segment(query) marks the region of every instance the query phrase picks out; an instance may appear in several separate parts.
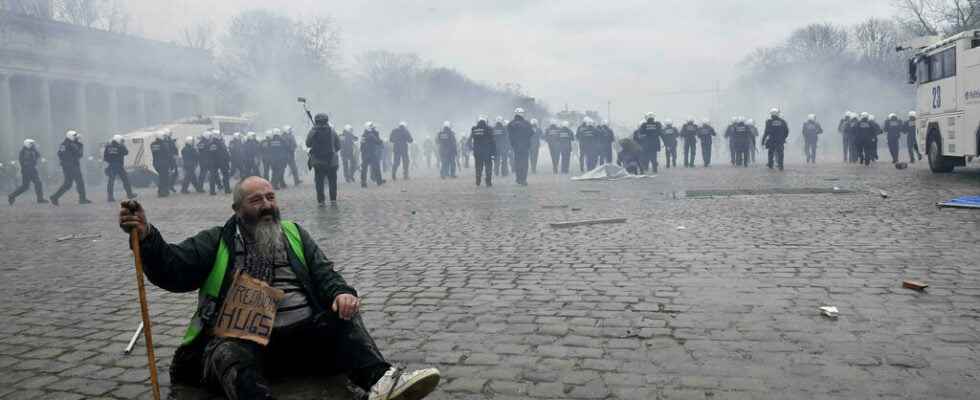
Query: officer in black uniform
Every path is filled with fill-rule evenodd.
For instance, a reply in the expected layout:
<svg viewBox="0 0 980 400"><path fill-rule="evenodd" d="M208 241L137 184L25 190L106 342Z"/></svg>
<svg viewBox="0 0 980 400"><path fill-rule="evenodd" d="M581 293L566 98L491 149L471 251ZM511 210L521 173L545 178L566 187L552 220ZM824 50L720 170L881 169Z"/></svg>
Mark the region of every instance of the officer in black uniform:
<svg viewBox="0 0 980 400"><path fill-rule="evenodd" d="M369 121L365 125L365 129L361 137L360 147L361 157L361 177L360 181L362 187L367 187L367 175L369 169L373 181L379 186L386 182L382 179L381 168L381 151L384 144L380 136L373 123Z"/></svg>
<svg viewBox="0 0 980 400"><path fill-rule="evenodd" d="M242 167L241 178L243 179L252 176L259 176L260 173L259 164L260 143L255 132L248 132L242 146Z"/></svg>
<svg viewBox="0 0 980 400"><path fill-rule="evenodd" d="M309 166L314 172L314 183L318 205L322 208L325 204L324 185L325 179L328 187L331 204L335 203L337 199L337 172L338 168L337 149L342 146L340 139L330 125L328 115L324 113L318 113L314 118L314 125L309 132L305 141L306 145L310 150L309 155L310 159ZM344 129L349 129L351 125L347 125Z"/></svg>
<svg viewBox="0 0 980 400"><path fill-rule="evenodd" d="M560 153L558 143L558 136L560 129L557 120L551 119L548 126L544 132L544 139L548 147L549 152L554 174L559 174Z"/></svg>
<svg viewBox="0 0 980 400"><path fill-rule="evenodd" d="M281 138L284 142L286 144L287 156L286 166L288 167L289 171L293 178L294 186L299 186L303 182L300 176L300 171L297 167L296 160L296 151L298 147L297 141L293 132L293 128L289 125L285 125L282 129L282 133Z"/></svg>
<svg viewBox="0 0 980 400"><path fill-rule="evenodd" d="M531 141L535 134L533 127L524 117L524 108L516 108L514 118L507 124L508 138L514 153L514 166L515 180L518 185L527 186L527 178L529 166Z"/></svg>
<svg viewBox="0 0 980 400"><path fill-rule="evenodd" d="M187 136L181 152L182 167L184 174L182 185L181 193L185 194L189 193L188 188L192 185L198 193L203 193L203 188L198 177L197 169L200 157L192 136ZM241 174L245 174L244 168Z"/></svg>
<svg viewBox="0 0 980 400"><path fill-rule="evenodd" d="M495 163L494 167L496 176L503 176L505 177L509 175L509 171L511 159L511 147L503 118L504 117L498 116L494 127L494 133L495 145L497 146Z"/></svg>
<svg viewBox="0 0 980 400"><path fill-rule="evenodd" d="M873 159L873 156L871 147L873 143L872 139L875 135L875 128L870 119L870 114L863 112L860 115L860 119L853 125L852 132L852 139L857 143L857 147L861 150L860 157L861 162L866 166L870 166Z"/></svg>
<svg viewBox="0 0 980 400"><path fill-rule="evenodd" d="M851 123L852 115L851 111L846 111L844 115L840 120L838 126L838 131L841 135L842 139L842 143L843 159L846 164L850 159L850 153L852 146L852 139L850 135L849 128Z"/></svg>
<svg viewBox="0 0 980 400"><path fill-rule="evenodd" d="M480 187L481 181L481 174L485 174L485 180L487 187L492 187L493 165L493 161L496 150L496 146L494 142L495 136L492 128L488 125L487 121L488 117L481 115L476 125L471 128L471 133L469 138L473 150L475 171L476 175L476 185Z"/></svg>
<svg viewBox="0 0 980 400"><path fill-rule="evenodd" d="M266 136L260 142L260 154L262 162L262 177L271 182L272 178L272 163L270 143L272 139L273 135L277 134L278 128L266 131Z"/></svg>
<svg viewBox="0 0 980 400"><path fill-rule="evenodd" d="M921 160L922 156L919 150L918 143L916 137L916 118L917 116L915 111L910 111L908 114L908 118L905 122L903 131L906 135L907 146L911 163L915 163L916 159ZM915 155L912 154L914 150Z"/></svg>
<svg viewBox="0 0 980 400"><path fill-rule="evenodd" d="M752 135L750 127L741 118L737 118L735 123L731 129L731 141L735 154L735 166L747 167L749 161L752 144Z"/></svg>
<svg viewBox="0 0 980 400"><path fill-rule="evenodd" d="M693 117L689 117L684 125L682 126L680 134L683 140L684 164L685 167L695 167L696 149L696 145L698 133L698 127Z"/></svg>
<svg viewBox="0 0 980 400"><path fill-rule="evenodd" d="M540 148L540 142L541 142L543 133L540 127L537 119L532 118L530 121L533 132L533 134L530 140L529 157L530 173L536 174L536 170Z"/></svg>
<svg viewBox="0 0 980 400"><path fill-rule="evenodd" d="M288 148L286 143L282 139L279 133L273 135L269 143L269 157L272 168L272 184L274 189L279 190L287 187L284 178L286 166L288 162Z"/></svg>
<svg viewBox="0 0 980 400"><path fill-rule="evenodd" d="M815 163L816 157L816 152L818 140L818 136L823 133L822 126L816 120L814 114L809 114L807 120L803 125L801 130L804 140L804 150L807 163Z"/></svg>
<svg viewBox="0 0 980 400"><path fill-rule="evenodd" d="M574 132L571 130L569 121L562 121L555 140L560 158L560 174L569 174L569 167L571 158L572 144L574 140ZM499 157L495 158L495 162L499 162Z"/></svg>
<svg viewBox="0 0 980 400"><path fill-rule="evenodd" d="M408 149L409 145L414 142L410 132L407 128L407 125L405 121L399 123L399 126L390 132L389 141L393 147L392 180L396 180L397 171L400 165L403 167L403 179L409 179L409 170L410 162Z"/></svg>
<svg viewBox="0 0 980 400"><path fill-rule="evenodd" d="M124 159L128 154L128 150L124 144L124 138L120 135L114 135L110 143L106 145L103 154L103 161L107 163L106 169L108 201L115 202L114 193L114 183L117 176L122 183L128 199L132 199L136 197L131 188L127 173L124 167Z"/></svg>
<svg viewBox="0 0 980 400"><path fill-rule="evenodd" d="M698 128L697 135L700 141L702 152L702 157L705 168L706 167L710 166L712 153L712 146L713 138L718 135L715 130L711 125L709 119L704 118L701 125Z"/></svg>
<svg viewBox="0 0 980 400"><path fill-rule="evenodd" d="M152 162L158 178L157 183L159 197L167 197L172 186L170 182L173 159L169 145L163 136L158 136L150 145L152 157Z"/></svg>
<svg viewBox="0 0 980 400"><path fill-rule="evenodd" d="M893 164L899 162L899 143L902 131L904 130L904 122L898 119L897 114L891 113L886 121L885 121L883 129L886 134L886 138Z"/></svg>
<svg viewBox="0 0 980 400"><path fill-rule="evenodd" d="M59 160L62 167L64 178L63 185L51 196L50 200L53 205L58 206L60 197L75 184L78 193L80 204L89 204L92 202L86 198L85 187L80 164L80 160L84 155L84 147L80 140L80 134L73 130L66 131L66 138L61 144L58 151Z"/></svg>
<svg viewBox="0 0 980 400"><path fill-rule="evenodd" d="M203 190L203 188L206 179L210 176L210 172L214 165L214 163L211 159L211 155L209 150L210 146L210 131L206 131L199 135L198 139L195 144L198 156L199 173L197 178Z"/></svg>
<svg viewBox="0 0 980 400"><path fill-rule="evenodd" d="M456 178L456 161L458 146L455 134L451 128L451 123L448 121L444 121L443 128L436 136L436 143L439 150L440 166L440 178Z"/></svg>
<svg viewBox="0 0 980 400"><path fill-rule="evenodd" d="M784 145L789 133L786 121L781 118L779 110L775 108L770 110L770 117L766 122L762 139L762 143L768 150L768 161L767 165L771 170L774 166L774 161L779 170L783 170L784 166Z"/></svg>
<svg viewBox="0 0 980 400"><path fill-rule="evenodd" d="M230 175L233 176L237 173L240 179L244 179L245 177L243 173L243 142L240 132L234 132L231 139L228 144L230 159Z"/></svg>
<svg viewBox="0 0 980 400"><path fill-rule="evenodd" d="M664 126L661 133L661 137L665 150L666 166L667 168L676 167L677 151L677 141L678 131L673 125L673 121L667 118L664 122Z"/></svg>
<svg viewBox="0 0 980 400"><path fill-rule="evenodd" d="M219 185L223 187L226 194L231 194L229 170L229 161L230 157L225 143L220 133L216 131L212 131L207 146L207 153L211 166L208 176L209 180L209 191L210 195L216 195L215 188Z"/></svg>
<svg viewBox="0 0 980 400"><path fill-rule="evenodd" d="M40 154L33 139L25 139L19 154L20 171L22 176L22 184L13 192L8 197L8 204L13 205L17 197L28 189L32 183L34 186L37 203L42 204L48 203L48 200L44 198L42 186L42 182L39 176L37 168L41 158Z"/></svg>
<svg viewBox="0 0 980 400"><path fill-rule="evenodd" d="M344 126L343 131L339 137L341 143L340 154L345 182L350 183L356 182L355 175L357 168L355 153L355 146L358 141L358 137L354 135L352 126L348 124Z"/></svg>
<svg viewBox="0 0 980 400"><path fill-rule="evenodd" d="M641 148L641 153L639 157L639 169L640 173L645 174L650 171L657 174L658 168L658 156L661 146L661 136L663 128L660 122L656 121L654 113L647 112L645 116L645 120L634 133L633 139Z"/></svg>

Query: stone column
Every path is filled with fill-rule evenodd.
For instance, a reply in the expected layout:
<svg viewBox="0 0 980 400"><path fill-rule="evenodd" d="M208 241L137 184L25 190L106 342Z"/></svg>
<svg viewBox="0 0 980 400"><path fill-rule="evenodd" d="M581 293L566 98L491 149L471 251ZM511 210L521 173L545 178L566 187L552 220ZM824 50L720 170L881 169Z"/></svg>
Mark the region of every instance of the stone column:
<svg viewBox="0 0 980 400"><path fill-rule="evenodd" d="M3 150L3 154L0 154L0 159L7 157L14 157L19 146L17 138L14 131L14 126L12 106L12 97L10 83L10 75L0 75L0 146Z"/></svg>
<svg viewBox="0 0 980 400"><path fill-rule="evenodd" d="M37 140L42 147L42 154L57 150L56 147L64 136L54 132L52 116L51 97L50 83L48 79L42 77L37 80L39 80L39 90L38 90L40 105L38 112L39 127L39 136Z"/></svg>
<svg viewBox="0 0 980 400"><path fill-rule="evenodd" d="M141 128L149 125L148 118L149 113L147 111L146 107L147 103L146 98L146 91L139 89L135 89L136 94L135 99L137 103L137 109L139 113L137 121L138 125L137 128Z"/></svg>
<svg viewBox="0 0 980 400"><path fill-rule="evenodd" d="M86 84L83 82L76 82L74 95L75 94L76 130L90 136L96 136L91 132L89 132L88 119L88 112L86 90ZM105 132L98 132L99 137L105 136Z"/></svg>
<svg viewBox="0 0 980 400"><path fill-rule="evenodd" d="M119 107L117 89L112 86L105 86L107 102L107 125L110 135L121 134L118 118L118 113Z"/></svg>

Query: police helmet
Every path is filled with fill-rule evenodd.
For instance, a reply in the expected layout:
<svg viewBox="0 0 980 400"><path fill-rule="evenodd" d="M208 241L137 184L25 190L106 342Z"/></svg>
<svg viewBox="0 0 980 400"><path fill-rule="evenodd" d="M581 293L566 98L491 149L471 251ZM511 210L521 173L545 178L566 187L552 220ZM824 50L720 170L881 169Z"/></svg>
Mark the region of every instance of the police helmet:
<svg viewBox="0 0 980 400"><path fill-rule="evenodd" d="M33 139L25 139L23 142L23 146L26 148L33 147L35 142Z"/></svg>
<svg viewBox="0 0 980 400"><path fill-rule="evenodd" d="M807 118L810 121L815 121L815 114L809 114Z"/></svg>
<svg viewBox="0 0 980 400"><path fill-rule="evenodd" d="M449 121L444 121L443 126L443 127L448 128L452 127L451 126L451 122Z"/></svg>
<svg viewBox="0 0 980 400"><path fill-rule="evenodd" d="M533 117L530 121L531 124L534 125L538 125L538 120L534 118Z"/></svg>
<svg viewBox="0 0 980 400"><path fill-rule="evenodd" d="M566 128L570 126L570 122L566 120L562 120L561 123L562 127L566 127Z"/></svg>
<svg viewBox="0 0 980 400"><path fill-rule="evenodd" d="M123 142L123 136L117 134L112 137L112 142L114 142L120 144Z"/></svg>
<svg viewBox="0 0 980 400"><path fill-rule="evenodd" d="M504 122L504 120L502 116L497 116L495 119L496 122L500 123Z"/></svg>
<svg viewBox="0 0 980 400"><path fill-rule="evenodd" d="M702 120L702 124L707 125L711 124L710 123L710 119L708 118L703 118Z"/></svg>
<svg viewBox="0 0 980 400"><path fill-rule="evenodd" d="M655 119L655 114L652 112L648 112L644 114L644 120Z"/></svg>
<svg viewBox="0 0 980 400"><path fill-rule="evenodd" d="M770 108L769 114L772 116L777 116L780 114L780 110L777 108L772 108L771 110Z"/></svg>
<svg viewBox="0 0 980 400"><path fill-rule="evenodd" d="M488 118L486 115L479 115L478 118L478 122L487 122Z"/></svg>
<svg viewBox="0 0 980 400"><path fill-rule="evenodd" d="M365 128L369 129L374 127L374 123L372 121L368 121L364 124Z"/></svg>
<svg viewBox="0 0 980 400"><path fill-rule="evenodd" d="M523 108L519 107L517 107L514 111L515 114L518 115L523 115L525 112Z"/></svg>
<svg viewBox="0 0 980 400"><path fill-rule="evenodd" d="M755 126L755 122L754 119L747 119L745 122L746 124L751 126Z"/></svg>
<svg viewBox="0 0 980 400"><path fill-rule="evenodd" d="M867 119L870 115L870 114L866 112L862 112L861 111L860 116L863 119Z"/></svg>
<svg viewBox="0 0 980 400"><path fill-rule="evenodd" d="M897 114L893 113L890 113L888 116L889 119L893 119L897 118Z"/></svg>
<svg viewBox="0 0 980 400"><path fill-rule="evenodd" d="M186 138L185 136L185 142L191 143L195 140L194 139L192 136L187 136Z"/></svg>
<svg viewBox="0 0 980 400"><path fill-rule="evenodd" d="M917 113L914 111L909 111L908 116L913 118L917 117Z"/></svg>
<svg viewBox="0 0 980 400"><path fill-rule="evenodd" d="M72 130L68 130L66 133L66 138L77 141L79 139L79 135L76 131Z"/></svg>
<svg viewBox="0 0 980 400"><path fill-rule="evenodd" d="M665 118L664 123L667 126L671 126L673 125L673 121L670 119L666 119Z"/></svg>

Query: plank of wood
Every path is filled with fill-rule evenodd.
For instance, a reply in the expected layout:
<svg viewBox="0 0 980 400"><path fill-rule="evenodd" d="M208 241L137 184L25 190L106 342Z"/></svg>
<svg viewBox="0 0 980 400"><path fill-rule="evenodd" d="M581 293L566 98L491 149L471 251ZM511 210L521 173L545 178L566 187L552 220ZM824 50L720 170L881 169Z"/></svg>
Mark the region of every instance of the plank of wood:
<svg viewBox="0 0 980 400"><path fill-rule="evenodd" d="M553 223L548 224L553 228L566 228L571 227L592 225L601 224L625 223L627 219L625 218L607 218L603 219L597 219L574 221L569 221Z"/></svg>
<svg viewBox="0 0 980 400"><path fill-rule="evenodd" d="M928 284L923 283L921 282L910 280L906 280L904 281L903 282L903 287L906 288L916 290L923 290L928 287Z"/></svg>
<svg viewBox="0 0 980 400"><path fill-rule="evenodd" d="M564 209L570 207L567 205L544 205L540 208L545 209Z"/></svg>

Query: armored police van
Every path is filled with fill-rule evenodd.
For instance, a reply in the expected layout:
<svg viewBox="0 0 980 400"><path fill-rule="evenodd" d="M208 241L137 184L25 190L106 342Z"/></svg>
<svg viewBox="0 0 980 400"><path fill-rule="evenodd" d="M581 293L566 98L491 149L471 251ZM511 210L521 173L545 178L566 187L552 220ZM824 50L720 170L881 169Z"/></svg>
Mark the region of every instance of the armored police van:
<svg viewBox="0 0 980 400"><path fill-rule="evenodd" d="M955 166L963 166L980 155L980 30L970 30L920 46L909 46L898 50L914 49L915 53L909 61L909 83L916 85L916 107L918 116L916 126L918 145L926 151L930 168L934 172L951 172Z"/></svg>

